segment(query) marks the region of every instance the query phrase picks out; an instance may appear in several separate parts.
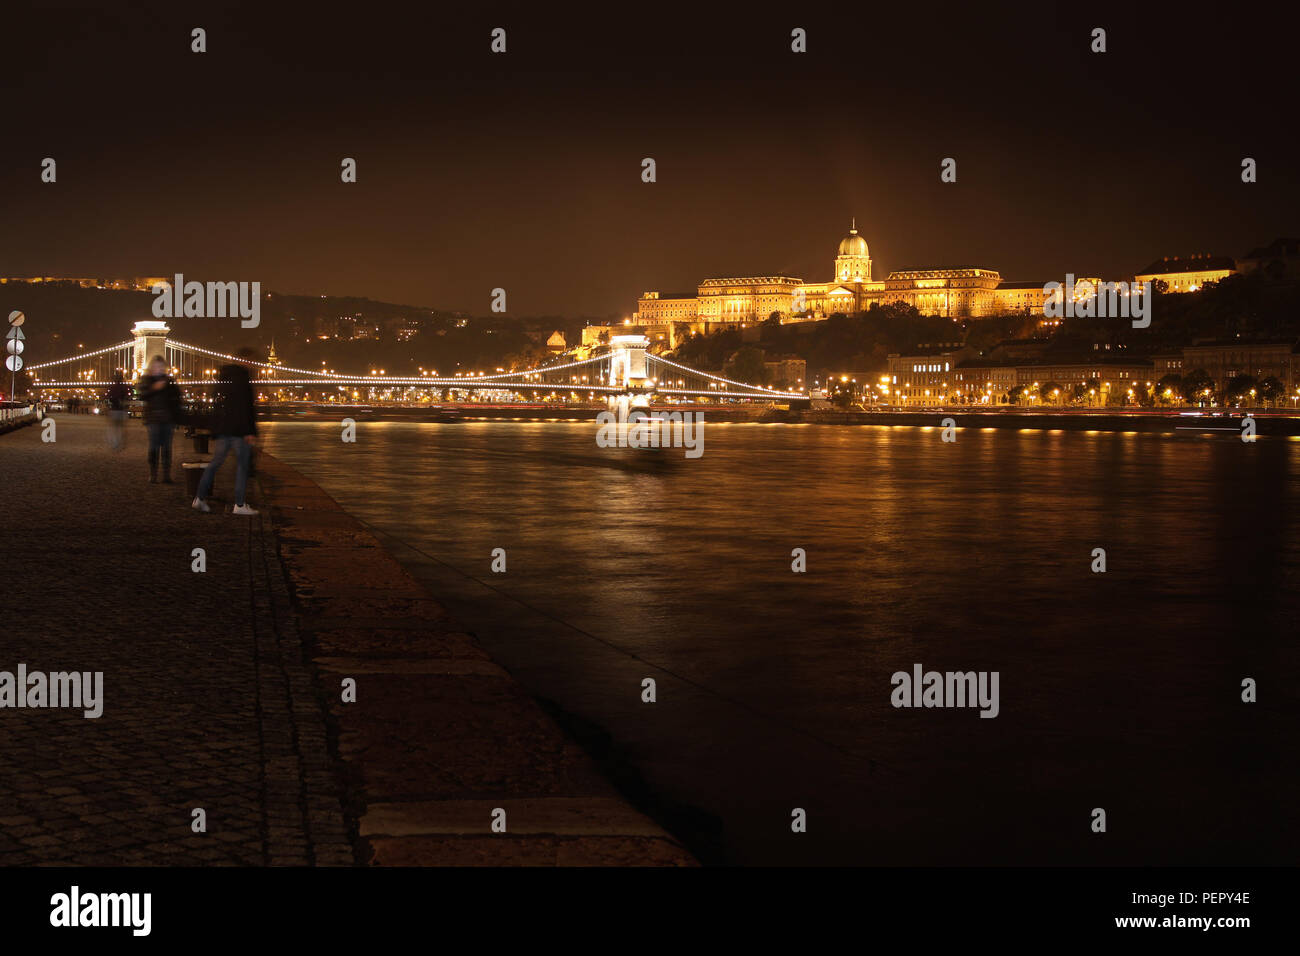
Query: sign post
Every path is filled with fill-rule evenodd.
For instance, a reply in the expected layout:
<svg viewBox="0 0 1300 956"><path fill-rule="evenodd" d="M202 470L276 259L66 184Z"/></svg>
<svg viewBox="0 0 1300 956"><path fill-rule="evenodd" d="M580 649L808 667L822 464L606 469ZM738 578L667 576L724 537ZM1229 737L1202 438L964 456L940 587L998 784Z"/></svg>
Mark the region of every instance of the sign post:
<svg viewBox="0 0 1300 956"><path fill-rule="evenodd" d="M22 369L24 364L21 355L25 348L25 334L21 328L25 321L25 315L19 311L12 311L9 316L9 330L6 336L6 349L8 353L6 360L6 366L11 372L10 401L15 400L15 392L16 372Z"/></svg>

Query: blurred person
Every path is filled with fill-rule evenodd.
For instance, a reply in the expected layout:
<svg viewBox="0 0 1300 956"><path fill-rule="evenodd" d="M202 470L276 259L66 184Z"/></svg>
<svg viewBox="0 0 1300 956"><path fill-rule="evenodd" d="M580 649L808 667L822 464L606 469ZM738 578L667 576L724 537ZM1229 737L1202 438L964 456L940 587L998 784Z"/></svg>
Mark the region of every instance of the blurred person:
<svg viewBox="0 0 1300 956"><path fill-rule="evenodd" d="M237 465L232 514L250 516L259 513L245 503L246 490L257 433L255 396L246 364L229 363L221 368L216 386L212 430L216 443L212 459L204 470L192 508L205 513L211 510L205 499L210 493L218 470L229 452L235 451ZM256 353L251 348L242 348L237 355L245 361L255 358Z"/></svg>
<svg viewBox="0 0 1300 956"><path fill-rule="evenodd" d="M125 444L125 421L128 415L127 404L131 397L131 390L124 382L121 371L116 371L112 383L105 392L104 398L108 406L109 422L108 441L114 453L122 451Z"/></svg>
<svg viewBox="0 0 1300 956"><path fill-rule="evenodd" d="M173 483L170 475L173 433L177 422L180 399L179 388L172 377L168 374L164 359L160 356L154 356L147 371L138 384L138 395L144 403L143 419L149 435L148 456L151 483L158 483L160 470L163 483Z"/></svg>

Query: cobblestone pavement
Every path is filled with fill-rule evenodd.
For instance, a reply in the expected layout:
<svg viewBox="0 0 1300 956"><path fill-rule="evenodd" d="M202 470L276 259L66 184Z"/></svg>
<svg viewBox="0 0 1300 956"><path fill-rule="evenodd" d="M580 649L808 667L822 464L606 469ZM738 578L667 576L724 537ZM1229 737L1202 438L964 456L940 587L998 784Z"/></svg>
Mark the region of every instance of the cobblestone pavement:
<svg viewBox="0 0 1300 956"><path fill-rule="evenodd" d="M127 423L127 449L115 454L106 446L107 422L99 416L56 415L56 441L45 443L38 425L0 436L0 518L5 566L0 634L0 671L103 671L103 715L87 720L81 710L0 708L0 864L134 865L138 864L241 865L350 864L354 856L328 751L322 700L306 665L269 521L228 515L234 456L217 480L216 493L227 502L207 516L190 510L179 461L198 458L177 432L175 485L148 483L145 431L138 421ZM205 810L207 833L192 832L192 810ZM191 571L194 548L206 550L206 572Z"/></svg>
<svg viewBox="0 0 1300 956"><path fill-rule="evenodd" d="M326 697L343 776L349 783L348 810L357 818L358 860L374 865L419 866L695 866L696 861L680 842L636 809L610 784L590 757L383 548L378 540L308 478L268 455L261 478L270 495L282 562L293 588L304 640L324 683L336 690ZM355 682L355 701L344 702L339 690L346 679Z"/></svg>

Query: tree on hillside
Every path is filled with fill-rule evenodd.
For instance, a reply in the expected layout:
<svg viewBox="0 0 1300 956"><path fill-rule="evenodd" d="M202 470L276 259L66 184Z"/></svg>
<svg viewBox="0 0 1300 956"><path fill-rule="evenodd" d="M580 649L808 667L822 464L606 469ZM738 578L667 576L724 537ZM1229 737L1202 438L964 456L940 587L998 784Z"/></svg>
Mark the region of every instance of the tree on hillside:
<svg viewBox="0 0 1300 956"><path fill-rule="evenodd" d="M1285 391L1284 383L1274 376L1268 376L1259 383L1258 389L1259 397L1270 405L1277 403L1284 397Z"/></svg>
<svg viewBox="0 0 1300 956"><path fill-rule="evenodd" d="M1258 382L1253 376L1246 374L1239 374L1232 377L1228 382L1225 388L1225 400L1230 403L1251 403L1258 392Z"/></svg>
<svg viewBox="0 0 1300 956"><path fill-rule="evenodd" d="M546 346L536 343L530 343L508 355L504 359L505 367L512 371L525 369L542 365L549 361L552 357L550 351Z"/></svg>
<svg viewBox="0 0 1300 956"><path fill-rule="evenodd" d="M1185 393L1183 379L1178 375L1171 373L1160 378L1155 387L1155 396L1158 401L1174 402L1182 399Z"/></svg>
<svg viewBox="0 0 1300 956"><path fill-rule="evenodd" d="M991 317L968 323L965 331L963 344L982 352L1002 341L1027 338L1032 337L1038 328L1038 316L1012 315Z"/></svg>
<svg viewBox="0 0 1300 956"><path fill-rule="evenodd" d="M1183 379L1184 390L1183 395L1186 400L1198 404L1205 401L1212 401L1215 387L1214 381L1204 369L1198 368L1188 373Z"/></svg>
<svg viewBox="0 0 1300 956"><path fill-rule="evenodd" d="M1094 377L1090 377L1082 384L1081 389L1076 389L1076 396L1084 399L1086 403L1090 405L1101 403L1101 381Z"/></svg>
<svg viewBox="0 0 1300 956"><path fill-rule="evenodd" d="M751 346L745 346L737 351L731 358L726 366L728 376L738 381L748 384L763 385L767 383L767 370L765 364L765 353L761 349Z"/></svg>

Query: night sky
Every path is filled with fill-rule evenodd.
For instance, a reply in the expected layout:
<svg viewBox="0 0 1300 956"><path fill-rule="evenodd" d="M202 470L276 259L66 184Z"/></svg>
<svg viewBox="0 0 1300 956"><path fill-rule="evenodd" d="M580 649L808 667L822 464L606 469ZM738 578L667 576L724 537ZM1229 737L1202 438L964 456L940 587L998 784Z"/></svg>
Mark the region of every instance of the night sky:
<svg viewBox="0 0 1300 956"><path fill-rule="evenodd" d="M512 315L631 313L642 290L691 291L702 277L780 272L823 282L852 215L870 245L876 279L895 269L972 265L998 269L1006 280L1063 279L1065 271L1123 278L1163 254L1238 254L1300 229L1294 129L1294 55L1279 7L1220 4L1206 15L1183 3L1139 14L1126 4L937 7L911 3L884 14L872 3L796 4L775 12L740 3L726 16L652 2L591 7L466 5L465 12L324 4L281 15L250 5L90 7L60 3L8 11L0 28L0 275L136 276L181 273L198 280L255 281L282 293L351 295L487 314L491 289L505 287ZM1092 27L1107 27L1109 53L1088 52ZM508 29L508 54L488 52L492 27ZM809 53L789 53L792 27L808 29ZM341 158L358 159L359 183L340 183ZM191 27L208 29L208 53L190 53ZM1240 183L1242 157L1259 161L1259 183ZM43 157L58 160L58 183L39 182ZM941 184L939 164L957 158L958 183ZM642 184L640 161L656 158L659 182Z"/></svg>

